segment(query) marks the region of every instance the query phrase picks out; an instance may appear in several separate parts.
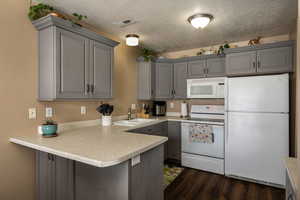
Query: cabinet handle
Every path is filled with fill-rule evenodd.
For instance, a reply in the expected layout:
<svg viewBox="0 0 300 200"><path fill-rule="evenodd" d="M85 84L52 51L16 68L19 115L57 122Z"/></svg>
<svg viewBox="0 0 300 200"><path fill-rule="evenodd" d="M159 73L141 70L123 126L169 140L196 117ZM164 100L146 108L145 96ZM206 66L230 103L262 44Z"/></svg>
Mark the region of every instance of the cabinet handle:
<svg viewBox="0 0 300 200"><path fill-rule="evenodd" d="M253 69L257 68L256 67L256 63L254 61L253 63Z"/></svg>
<svg viewBox="0 0 300 200"><path fill-rule="evenodd" d="M258 62L258 68L262 67L261 66L261 64L259 60Z"/></svg>
<svg viewBox="0 0 300 200"><path fill-rule="evenodd" d="M87 93L91 92L90 91L90 86L91 85L87 84Z"/></svg>
<svg viewBox="0 0 300 200"><path fill-rule="evenodd" d="M176 91L174 89L174 97L176 95Z"/></svg>
<svg viewBox="0 0 300 200"><path fill-rule="evenodd" d="M206 72L207 75L209 73L209 69L207 67Z"/></svg>
<svg viewBox="0 0 300 200"><path fill-rule="evenodd" d="M91 88L91 93L94 94L94 91L95 87L92 83Z"/></svg>

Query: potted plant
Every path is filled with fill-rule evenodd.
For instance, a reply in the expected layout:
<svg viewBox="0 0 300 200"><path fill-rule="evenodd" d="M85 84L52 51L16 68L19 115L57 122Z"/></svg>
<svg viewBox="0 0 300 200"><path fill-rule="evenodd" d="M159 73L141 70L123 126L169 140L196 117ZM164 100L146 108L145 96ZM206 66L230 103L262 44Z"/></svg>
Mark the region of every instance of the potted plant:
<svg viewBox="0 0 300 200"><path fill-rule="evenodd" d="M54 9L53 7L46 4L40 3L39 4L30 6L28 14L29 19L32 21L36 20L42 17L46 16L51 13L54 13Z"/></svg>
<svg viewBox="0 0 300 200"><path fill-rule="evenodd" d="M96 110L101 114L102 114L102 125L105 126L110 126L112 123L112 117L111 115L114 109L114 106L109 104L103 104L99 106Z"/></svg>
<svg viewBox="0 0 300 200"><path fill-rule="evenodd" d="M42 125L42 130L43 136L50 137L56 136L57 135L57 131L58 127L57 123L52 120L45 120L47 121L43 124Z"/></svg>
<svg viewBox="0 0 300 200"><path fill-rule="evenodd" d="M142 55L141 55L144 59L144 61L148 62L155 58L156 53L152 50L145 48L143 48L142 51Z"/></svg>

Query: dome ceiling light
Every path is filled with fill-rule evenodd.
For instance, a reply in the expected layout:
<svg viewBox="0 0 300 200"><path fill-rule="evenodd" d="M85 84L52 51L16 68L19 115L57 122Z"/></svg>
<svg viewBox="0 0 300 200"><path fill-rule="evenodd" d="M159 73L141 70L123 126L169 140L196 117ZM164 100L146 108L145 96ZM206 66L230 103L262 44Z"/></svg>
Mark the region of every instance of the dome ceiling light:
<svg viewBox="0 0 300 200"><path fill-rule="evenodd" d="M199 28L203 28L205 27L212 21L213 17L212 15L208 14L197 14L193 15L188 18L188 22L197 29Z"/></svg>
<svg viewBox="0 0 300 200"><path fill-rule="evenodd" d="M138 46L139 42L139 36L135 34L130 34L126 35L126 44L129 46Z"/></svg>

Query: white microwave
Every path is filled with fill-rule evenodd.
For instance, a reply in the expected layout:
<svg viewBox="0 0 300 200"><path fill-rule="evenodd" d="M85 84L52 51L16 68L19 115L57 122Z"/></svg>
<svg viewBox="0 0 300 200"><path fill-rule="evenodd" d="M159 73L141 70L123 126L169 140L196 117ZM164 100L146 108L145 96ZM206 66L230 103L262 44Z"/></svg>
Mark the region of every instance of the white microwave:
<svg viewBox="0 0 300 200"><path fill-rule="evenodd" d="M191 79L187 79L187 98L224 98L224 93L225 79L224 77L220 77L218 78L211 78Z"/></svg>

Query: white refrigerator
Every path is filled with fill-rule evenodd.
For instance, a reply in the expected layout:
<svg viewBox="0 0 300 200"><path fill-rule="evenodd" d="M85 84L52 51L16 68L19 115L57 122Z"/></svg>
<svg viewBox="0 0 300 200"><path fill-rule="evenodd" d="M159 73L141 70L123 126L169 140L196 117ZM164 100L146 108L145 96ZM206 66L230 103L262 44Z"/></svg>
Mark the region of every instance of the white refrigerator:
<svg viewBox="0 0 300 200"><path fill-rule="evenodd" d="M285 174L284 159L289 156L289 78L288 74L283 74L279 75L259 76L230 78L226 79L226 96L225 100L226 112L225 120L226 125L225 132L225 174L229 176L238 177L269 184L281 185L285 185Z"/></svg>

